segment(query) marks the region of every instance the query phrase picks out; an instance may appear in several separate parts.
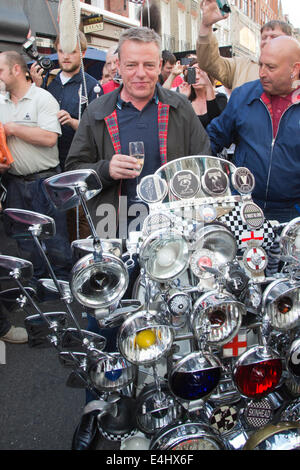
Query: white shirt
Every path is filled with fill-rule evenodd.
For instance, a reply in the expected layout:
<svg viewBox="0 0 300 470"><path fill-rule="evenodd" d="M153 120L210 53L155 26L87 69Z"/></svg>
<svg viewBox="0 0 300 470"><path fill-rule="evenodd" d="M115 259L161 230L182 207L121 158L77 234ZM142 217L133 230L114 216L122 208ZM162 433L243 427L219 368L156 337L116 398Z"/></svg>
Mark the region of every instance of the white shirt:
<svg viewBox="0 0 300 470"><path fill-rule="evenodd" d="M59 109L59 105L55 98L47 91L32 84L25 96L15 104L10 100L9 93L5 97L5 101L0 103L0 122L5 123L11 122L32 127L36 127L56 133L60 136L61 130L57 115ZM15 161L11 166L9 173L23 176L56 167L59 163L58 149L56 145L52 147L33 145L15 136L7 136L7 144Z"/></svg>

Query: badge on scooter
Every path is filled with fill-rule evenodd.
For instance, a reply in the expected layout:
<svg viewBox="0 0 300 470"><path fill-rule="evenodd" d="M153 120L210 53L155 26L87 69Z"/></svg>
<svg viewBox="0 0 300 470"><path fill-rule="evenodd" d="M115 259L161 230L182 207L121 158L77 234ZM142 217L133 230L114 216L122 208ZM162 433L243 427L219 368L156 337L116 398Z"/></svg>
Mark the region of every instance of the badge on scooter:
<svg viewBox="0 0 300 470"><path fill-rule="evenodd" d="M211 168L206 170L202 178L202 186L205 192L212 196L220 196L224 194L228 188L229 183L227 175L219 168Z"/></svg>
<svg viewBox="0 0 300 470"><path fill-rule="evenodd" d="M254 176L250 170L248 168L244 167L239 167L233 172L232 177L232 184L235 189L241 194L251 194L255 186L255 180Z"/></svg>
<svg viewBox="0 0 300 470"><path fill-rule="evenodd" d="M300 339L298 338L292 343L287 359L287 367L289 371L292 375L295 380L299 383L300 377Z"/></svg>
<svg viewBox="0 0 300 470"><path fill-rule="evenodd" d="M257 274L259 274L263 272L267 266L268 259L267 255L265 251L262 247L258 246L252 246L245 250L243 257L243 261L246 268L251 272Z"/></svg>
<svg viewBox="0 0 300 470"><path fill-rule="evenodd" d="M147 203L155 203L159 202L165 198L168 189L166 181L161 178L157 175L149 175L142 178L140 183L137 188L138 197L142 200Z"/></svg>
<svg viewBox="0 0 300 470"><path fill-rule="evenodd" d="M214 206L210 205L206 204L208 205L203 205L199 207L199 220L203 221L205 223L209 223L213 221L217 218L217 212Z"/></svg>
<svg viewBox="0 0 300 470"><path fill-rule="evenodd" d="M247 424L253 428L259 428L264 426L268 424L272 420L274 412L272 406L270 402L267 398L264 398L259 400L253 400L248 403L244 410L243 416Z"/></svg>
<svg viewBox="0 0 300 470"><path fill-rule="evenodd" d="M264 215L262 210L259 206L252 202L246 202L242 205L241 210L241 217L243 222L249 227L254 230L259 228L263 226L264 220Z"/></svg>
<svg viewBox="0 0 300 470"><path fill-rule="evenodd" d="M214 410L209 420L212 427L222 434L230 431L234 428L237 423L238 417L238 413L236 407L232 406L225 405L219 407Z"/></svg>
<svg viewBox="0 0 300 470"><path fill-rule="evenodd" d="M188 170L183 170L176 173L171 180L170 187L173 194L180 199L192 198L197 194L200 188L200 180L192 171Z"/></svg>
<svg viewBox="0 0 300 470"><path fill-rule="evenodd" d="M171 216L162 212L156 212L158 213L149 214L145 219L143 225L142 231L143 235L148 236L153 232L158 230L167 229L171 229L173 222Z"/></svg>

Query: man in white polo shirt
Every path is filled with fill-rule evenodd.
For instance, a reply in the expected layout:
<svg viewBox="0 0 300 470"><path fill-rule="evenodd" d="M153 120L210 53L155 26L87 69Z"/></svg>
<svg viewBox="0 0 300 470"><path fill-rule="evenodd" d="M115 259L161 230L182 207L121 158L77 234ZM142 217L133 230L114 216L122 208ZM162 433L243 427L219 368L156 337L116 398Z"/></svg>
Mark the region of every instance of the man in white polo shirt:
<svg viewBox="0 0 300 470"><path fill-rule="evenodd" d="M0 54L0 79L5 85L7 93L4 102L0 103L0 121L4 126L8 146L15 162L10 165L0 164L0 170L3 182L8 192L4 207L25 209L51 216L56 222L56 232L55 236L45 241L48 255L55 273L59 279L68 279L71 266L71 252L67 232L65 214L56 210L48 199L42 183L44 179L60 172L57 143L57 139L61 132L57 116L59 105L53 96L45 90L35 86L26 77L27 68L26 63L21 55L13 51L8 51ZM34 264L34 282L42 277L49 277L48 272L44 263L31 240L19 240L20 257L28 259Z"/></svg>

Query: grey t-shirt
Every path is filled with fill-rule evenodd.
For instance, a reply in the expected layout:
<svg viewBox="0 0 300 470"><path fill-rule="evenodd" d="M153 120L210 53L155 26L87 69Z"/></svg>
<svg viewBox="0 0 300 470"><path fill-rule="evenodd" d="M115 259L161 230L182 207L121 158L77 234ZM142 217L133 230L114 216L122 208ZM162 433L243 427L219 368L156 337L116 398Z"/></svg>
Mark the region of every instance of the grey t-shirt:
<svg viewBox="0 0 300 470"><path fill-rule="evenodd" d="M0 102L0 121L4 124L10 122L32 127L38 127L42 129L56 133L60 136L61 130L57 115L59 109L59 105L55 98L47 91L32 84L25 96L16 104L12 102L7 94L4 100ZM52 147L41 146L28 143L18 137L12 136L7 136L7 144L12 154L14 161L10 168L9 173L23 176L56 167L59 163L58 151L57 144Z"/></svg>

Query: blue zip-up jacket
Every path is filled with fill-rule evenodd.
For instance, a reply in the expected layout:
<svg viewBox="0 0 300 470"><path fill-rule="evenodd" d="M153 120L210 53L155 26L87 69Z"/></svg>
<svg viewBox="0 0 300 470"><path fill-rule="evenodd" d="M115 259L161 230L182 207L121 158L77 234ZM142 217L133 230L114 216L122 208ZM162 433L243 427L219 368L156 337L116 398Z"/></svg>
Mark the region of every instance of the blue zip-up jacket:
<svg viewBox="0 0 300 470"><path fill-rule="evenodd" d="M244 166L250 169L255 177L256 184L252 196L254 201L263 209L289 208L300 202L300 95L295 92L293 96L293 103L282 115L278 128L277 135L273 138L272 118L267 106L263 89L259 79L245 84L237 88L232 92L229 102L221 115L213 120L206 129L211 141L212 152L214 156L224 148L228 148L232 143L236 144L234 162L236 166Z"/></svg>

